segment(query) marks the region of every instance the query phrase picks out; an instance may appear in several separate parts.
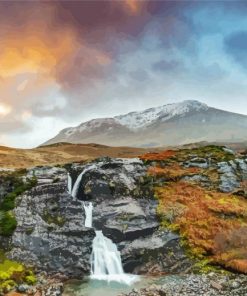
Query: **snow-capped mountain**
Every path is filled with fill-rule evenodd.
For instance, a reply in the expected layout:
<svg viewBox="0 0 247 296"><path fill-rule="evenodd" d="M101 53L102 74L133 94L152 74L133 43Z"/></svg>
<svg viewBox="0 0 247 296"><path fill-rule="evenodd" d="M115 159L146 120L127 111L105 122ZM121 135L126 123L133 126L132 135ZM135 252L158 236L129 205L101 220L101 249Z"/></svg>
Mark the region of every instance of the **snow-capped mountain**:
<svg viewBox="0 0 247 296"><path fill-rule="evenodd" d="M114 119L124 126L128 127L128 128L133 130L147 126L159 119L162 119L162 122L167 121L172 118L176 116L183 116L192 111L200 111L209 109L207 105L196 101L191 100L187 100L180 103L170 104L144 110L140 112L132 112L127 114L114 117Z"/></svg>
<svg viewBox="0 0 247 296"><path fill-rule="evenodd" d="M134 112L109 118L103 118L93 119L83 123L76 127L65 128L56 136L42 145L46 145L59 142L82 143L95 143L116 146L149 146L176 145L201 141L225 141L232 140L237 141L246 140L247 134L247 116L224 111L210 107L200 102L191 100L187 100L180 103L170 104L144 110L145 111Z"/></svg>

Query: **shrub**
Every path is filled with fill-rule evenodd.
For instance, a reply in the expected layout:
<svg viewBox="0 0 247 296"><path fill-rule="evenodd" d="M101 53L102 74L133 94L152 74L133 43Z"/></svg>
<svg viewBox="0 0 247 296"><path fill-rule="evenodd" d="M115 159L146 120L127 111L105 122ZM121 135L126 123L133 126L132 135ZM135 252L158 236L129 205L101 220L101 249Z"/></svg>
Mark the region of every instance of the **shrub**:
<svg viewBox="0 0 247 296"><path fill-rule="evenodd" d="M26 179L28 180L24 183L21 178L19 178L13 177L14 188L13 191L6 195L2 202L0 206L1 210L6 211L7 211L11 210L15 208L15 201L16 197L20 195L26 191L29 190L34 187L37 183L37 179L34 177L30 179Z"/></svg>
<svg viewBox="0 0 247 296"><path fill-rule="evenodd" d="M33 285L36 281L36 277L35 276L31 270L27 270L23 265L17 262L9 260L3 257L0 263L0 292L6 293L10 290L14 288L14 287L23 283L25 283L29 285Z"/></svg>
<svg viewBox="0 0 247 296"><path fill-rule="evenodd" d="M29 285L34 285L37 281L36 277L34 276L36 275L29 275L25 277L25 282Z"/></svg>
<svg viewBox="0 0 247 296"><path fill-rule="evenodd" d="M199 258L207 258L216 263L219 263L226 267L230 267L243 272L247 272L247 263L245 268L244 263L247 259L247 231L243 231L247 228L247 200L241 197L237 197L229 194L207 191L197 186L184 182L169 183L164 187L156 188L156 195L159 201L158 213L163 226L179 232L182 237L185 244L192 255Z"/></svg>
<svg viewBox="0 0 247 296"><path fill-rule="evenodd" d="M17 222L15 218L15 217L11 211L7 211L9 212L4 212L3 215L2 219L0 219L0 234L4 236L11 236L14 231L15 230L17 226Z"/></svg>
<svg viewBox="0 0 247 296"><path fill-rule="evenodd" d="M20 174L20 172L9 175L6 178L12 182L13 186L13 190L5 196L0 206L1 211L0 212L0 235L7 236L11 236L16 228L17 224L17 222L12 211L15 207L15 203L16 197L20 195L24 192L31 189L33 187L37 184L37 179L34 177L30 179L27 179L25 183L24 182L19 174Z"/></svg>
<svg viewBox="0 0 247 296"><path fill-rule="evenodd" d="M176 155L176 152L172 150L164 150L166 151L159 152L147 153L143 155L142 155L138 157L144 161L159 161L163 160L168 159Z"/></svg>

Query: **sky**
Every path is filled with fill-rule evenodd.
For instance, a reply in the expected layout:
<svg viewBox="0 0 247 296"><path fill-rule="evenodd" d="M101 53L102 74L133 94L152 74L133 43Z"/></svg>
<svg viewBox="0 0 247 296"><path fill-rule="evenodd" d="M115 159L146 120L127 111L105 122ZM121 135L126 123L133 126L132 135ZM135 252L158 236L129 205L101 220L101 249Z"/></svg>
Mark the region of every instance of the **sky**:
<svg viewBox="0 0 247 296"><path fill-rule="evenodd" d="M98 117L109 117L151 107L188 100L197 100L214 107L247 115L247 1L153 1L132 0L94 1L37 1L0 1L0 145L28 148L37 146L54 136L62 129Z"/></svg>

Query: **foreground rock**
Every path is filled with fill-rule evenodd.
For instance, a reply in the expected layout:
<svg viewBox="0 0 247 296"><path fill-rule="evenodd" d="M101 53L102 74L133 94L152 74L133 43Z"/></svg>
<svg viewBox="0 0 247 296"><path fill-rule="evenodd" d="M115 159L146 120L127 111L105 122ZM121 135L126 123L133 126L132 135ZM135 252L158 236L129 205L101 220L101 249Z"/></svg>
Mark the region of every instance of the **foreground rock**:
<svg viewBox="0 0 247 296"><path fill-rule="evenodd" d="M34 266L39 270L44 270L53 273L59 272L69 276L80 276L86 273L90 270L90 264L91 242L94 236L94 231L84 227L84 222L85 216L83 207L81 202L77 200L73 201L71 197L67 192L67 171L64 169L45 168L33 170L30 174L35 174L38 180L38 185L30 191L18 198L17 203L18 205L14 211L18 224L17 228L12 237L12 249L8 254L9 258L16 260L28 265Z"/></svg>
<svg viewBox="0 0 247 296"><path fill-rule="evenodd" d="M196 296L200 295L205 296L216 296L220 295L231 296L243 296L247 295L247 276L237 276L233 275L229 276L222 276L212 273L208 275L196 275L174 276L168 277L161 280L162 283L157 285L155 284L143 289L139 290L134 289L133 291L128 294L121 294L118 296L185 296Z"/></svg>
<svg viewBox="0 0 247 296"><path fill-rule="evenodd" d="M97 230L102 230L105 236L113 240L120 250L125 271L139 273L160 273L174 271L184 271L191 267L191 262L185 255L180 245L178 236L169 231L158 231L159 223L156 213L157 201L153 199L152 185L146 174L146 168L139 159L113 159L106 158L87 164L74 164L69 169L73 186L77 179L78 190L72 190L72 196L68 191L68 171L63 168L50 167L34 168L28 172L27 177L35 175L37 179L37 186L25 194L17 198L16 202L17 206L14 211L18 224L10 243L12 247L8 253L8 257L52 274L59 272L71 278L80 278L90 273L90 258L92 242L95 235L94 229L85 227L85 214L82 202L93 202L93 227Z"/></svg>

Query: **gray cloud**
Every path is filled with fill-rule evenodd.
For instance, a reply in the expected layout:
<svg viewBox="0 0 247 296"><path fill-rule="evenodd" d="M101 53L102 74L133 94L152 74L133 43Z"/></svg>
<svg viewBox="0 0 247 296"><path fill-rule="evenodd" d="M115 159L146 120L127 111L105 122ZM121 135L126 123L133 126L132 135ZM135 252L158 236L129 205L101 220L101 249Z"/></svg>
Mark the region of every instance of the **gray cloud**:
<svg viewBox="0 0 247 296"><path fill-rule="evenodd" d="M225 41L225 46L227 53L233 57L240 65L246 68L247 66L247 31L238 31L225 38L224 43Z"/></svg>

